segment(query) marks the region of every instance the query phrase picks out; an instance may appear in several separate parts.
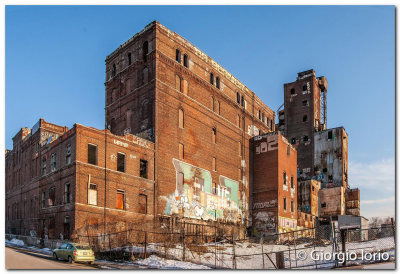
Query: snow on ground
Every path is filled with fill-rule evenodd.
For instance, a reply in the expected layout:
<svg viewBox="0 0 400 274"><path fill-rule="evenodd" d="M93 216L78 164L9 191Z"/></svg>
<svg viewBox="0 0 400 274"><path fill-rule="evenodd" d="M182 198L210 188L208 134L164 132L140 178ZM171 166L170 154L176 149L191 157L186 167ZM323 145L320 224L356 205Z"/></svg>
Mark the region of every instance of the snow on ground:
<svg viewBox="0 0 400 274"><path fill-rule="evenodd" d="M153 255L152 255L148 257L148 258L135 261L135 264L146 266L149 268L164 269L209 269L211 268L203 265L195 264L189 262L185 262L174 260L169 260Z"/></svg>
<svg viewBox="0 0 400 274"><path fill-rule="evenodd" d="M19 246L23 246L26 244L21 240L19 240L14 238L9 241L7 239L6 242L7 243Z"/></svg>

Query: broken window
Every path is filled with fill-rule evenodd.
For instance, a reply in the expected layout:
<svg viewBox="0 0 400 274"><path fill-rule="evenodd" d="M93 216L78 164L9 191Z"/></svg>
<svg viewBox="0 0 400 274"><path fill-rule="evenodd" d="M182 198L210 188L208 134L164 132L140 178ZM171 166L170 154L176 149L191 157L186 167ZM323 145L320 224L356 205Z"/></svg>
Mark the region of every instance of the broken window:
<svg viewBox="0 0 400 274"><path fill-rule="evenodd" d="M303 106L308 106L308 100L303 100L302 103Z"/></svg>
<svg viewBox="0 0 400 274"><path fill-rule="evenodd" d="M66 147L66 163L68 166L71 162L71 144L68 144Z"/></svg>
<svg viewBox="0 0 400 274"><path fill-rule="evenodd" d="M287 178L286 180L287 176L285 171L283 174L283 184L286 185L287 185Z"/></svg>
<svg viewBox="0 0 400 274"><path fill-rule="evenodd" d="M183 144L179 144L179 159L184 159L184 145Z"/></svg>
<svg viewBox="0 0 400 274"><path fill-rule="evenodd" d="M148 169L147 166L148 164L147 160L140 159L140 177L148 179L146 178L148 178L147 169Z"/></svg>
<svg viewBox="0 0 400 274"><path fill-rule="evenodd" d="M220 88L220 79L217 75L216 80L216 86L219 90Z"/></svg>
<svg viewBox="0 0 400 274"><path fill-rule="evenodd" d="M212 170L215 171L216 171L216 159L214 156L212 159Z"/></svg>
<svg viewBox="0 0 400 274"><path fill-rule="evenodd" d="M97 165L97 146L92 144L88 144L88 163L90 164Z"/></svg>
<svg viewBox="0 0 400 274"><path fill-rule="evenodd" d="M332 131L328 131L328 140L333 138L333 134Z"/></svg>
<svg viewBox="0 0 400 274"><path fill-rule="evenodd" d="M178 120L179 128L184 128L184 113L182 109L179 109L178 114Z"/></svg>
<svg viewBox="0 0 400 274"><path fill-rule="evenodd" d="M121 190L117 190L116 203L116 208L122 210L126 209L125 208L125 191Z"/></svg>
<svg viewBox="0 0 400 274"><path fill-rule="evenodd" d="M176 49L176 60L179 64L181 61L181 57L180 50L178 49Z"/></svg>
<svg viewBox="0 0 400 274"><path fill-rule="evenodd" d="M210 73L210 82L213 86L214 84L214 74L212 73Z"/></svg>
<svg viewBox="0 0 400 274"><path fill-rule="evenodd" d="M188 55L186 54L184 54L184 58L183 62L185 67L188 68Z"/></svg>
<svg viewBox="0 0 400 274"><path fill-rule="evenodd" d="M284 197L283 200L283 206L285 212L287 210L286 201L286 197Z"/></svg>
<svg viewBox="0 0 400 274"><path fill-rule="evenodd" d="M143 44L143 52L142 50L143 57L143 61L145 62L147 61L148 47L148 43L146 40Z"/></svg>
<svg viewBox="0 0 400 274"><path fill-rule="evenodd" d="M212 141L215 145L216 141L216 135L217 131L215 127L213 127L212 130Z"/></svg>
<svg viewBox="0 0 400 274"><path fill-rule="evenodd" d="M43 158L42 163L42 176L45 176L46 174L46 160L47 159Z"/></svg>
<svg viewBox="0 0 400 274"><path fill-rule="evenodd" d="M116 65L114 64L113 63L111 76L114 77L116 76Z"/></svg>
<svg viewBox="0 0 400 274"><path fill-rule="evenodd" d="M139 194L139 213L143 214L147 214L147 195L143 194Z"/></svg>
<svg viewBox="0 0 400 274"><path fill-rule="evenodd" d="M66 183L64 187L64 203L70 203L70 183Z"/></svg>
<svg viewBox="0 0 400 274"><path fill-rule="evenodd" d="M46 205L45 192L42 192L42 200L41 207L44 208L45 208Z"/></svg>
<svg viewBox="0 0 400 274"><path fill-rule="evenodd" d="M236 95L237 97L237 103L240 104L240 99L241 97L239 92L238 91Z"/></svg>
<svg viewBox="0 0 400 274"><path fill-rule="evenodd" d="M51 156L51 172L54 172L56 169L56 153L53 153Z"/></svg>
<svg viewBox="0 0 400 274"><path fill-rule="evenodd" d="M303 118L303 122L306 122L308 118L307 115L304 115Z"/></svg>
<svg viewBox="0 0 400 274"><path fill-rule="evenodd" d="M121 153L117 153L117 171L121 172L125 172L125 154Z"/></svg>
<svg viewBox="0 0 400 274"><path fill-rule="evenodd" d="M293 87L290 91L291 95L295 94L295 89Z"/></svg>
<svg viewBox="0 0 400 274"><path fill-rule="evenodd" d="M93 205L97 205L97 185L92 183L89 183L88 190L88 204Z"/></svg>
<svg viewBox="0 0 400 274"><path fill-rule="evenodd" d="M303 139L304 143L305 142L309 141L309 137L308 136L304 136Z"/></svg>
<svg viewBox="0 0 400 274"><path fill-rule="evenodd" d="M49 194L48 205L51 206L55 206L55 188L53 187L49 189Z"/></svg>
<svg viewBox="0 0 400 274"><path fill-rule="evenodd" d="M131 65L131 55L130 51L127 55L127 64L128 66Z"/></svg>

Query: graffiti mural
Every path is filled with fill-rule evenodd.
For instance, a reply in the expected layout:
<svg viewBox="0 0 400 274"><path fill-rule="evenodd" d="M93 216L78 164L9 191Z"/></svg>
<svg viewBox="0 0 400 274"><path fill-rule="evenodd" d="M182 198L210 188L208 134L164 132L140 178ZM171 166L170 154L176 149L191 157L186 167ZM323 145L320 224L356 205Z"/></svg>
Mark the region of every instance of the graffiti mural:
<svg viewBox="0 0 400 274"><path fill-rule="evenodd" d="M213 183L210 171L192 165L176 159L172 160L176 173L176 187L175 192L166 198L167 204L164 213L169 215L178 214L186 217L207 220L220 220L232 222L236 222L243 221L243 212L247 209L245 195L239 191L239 182L233 180L223 176L219 176L219 184Z"/></svg>

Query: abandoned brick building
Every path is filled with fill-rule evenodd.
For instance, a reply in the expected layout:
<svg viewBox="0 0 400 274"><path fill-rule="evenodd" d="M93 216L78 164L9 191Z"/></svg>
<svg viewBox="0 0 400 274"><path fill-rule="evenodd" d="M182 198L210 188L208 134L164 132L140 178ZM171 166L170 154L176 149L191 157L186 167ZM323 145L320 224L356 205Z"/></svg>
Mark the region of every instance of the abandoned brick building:
<svg viewBox="0 0 400 274"><path fill-rule="evenodd" d="M122 136L117 136L105 131L76 124L70 129L46 122L42 118L32 129L26 128L21 129L13 139L13 153L8 152L6 156L6 232L27 235L35 235L43 237L68 239L76 229L84 226L116 222L123 223L129 220L142 221L153 217L154 163L154 144L139 137L129 134Z"/></svg>
<svg viewBox="0 0 400 274"><path fill-rule="evenodd" d="M252 234L259 237L270 234L290 232L297 229L297 152L294 148L281 133L278 131L257 136L252 139L251 158L250 165L251 179L250 183L252 196Z"/></svg>

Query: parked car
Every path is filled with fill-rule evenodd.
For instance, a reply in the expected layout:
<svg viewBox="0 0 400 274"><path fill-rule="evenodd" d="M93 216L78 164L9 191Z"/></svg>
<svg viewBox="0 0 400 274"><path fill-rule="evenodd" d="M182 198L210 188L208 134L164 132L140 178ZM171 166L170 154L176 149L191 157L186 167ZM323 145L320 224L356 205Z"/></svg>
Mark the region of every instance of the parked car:
<svg viewBox="0 0 400 274"><path fill-rule="evenodd" d="M53 251L53 258L57 260L60 259L66 260L70 263L75 262L87 262L90 264L94 263L95 258L94 253L91 248L87 245L85 245L74 243L64 243L58 248L54 250Z"/></svg>

